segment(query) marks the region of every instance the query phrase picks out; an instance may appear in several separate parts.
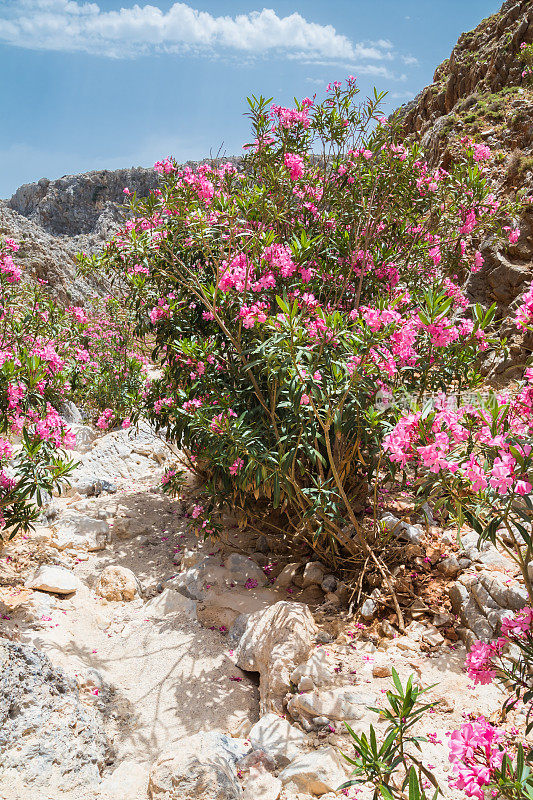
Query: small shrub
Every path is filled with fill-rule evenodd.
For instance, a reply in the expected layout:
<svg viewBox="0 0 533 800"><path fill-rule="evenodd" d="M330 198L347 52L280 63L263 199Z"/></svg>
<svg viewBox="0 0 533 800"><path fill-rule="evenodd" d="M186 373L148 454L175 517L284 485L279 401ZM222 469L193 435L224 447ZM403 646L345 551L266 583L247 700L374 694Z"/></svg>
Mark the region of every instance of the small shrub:
<svg viewBox="0 0 533 800"><path fill-rule="evenodd" d="M356 735L347 724L355 752L355 757L344 756L354 767L353 778L339 789L368 783L373 789L373 798L423 800L429 796L434 800L444 794L430 768L423 764L421 743L428 740L415 734L413 727L434 707L434 703L421 704L419 698L428 689L421 689L413 684L413 675L409 678L404 689L395 670L393 670L394 689L386 693L389 709L372 709L384 717L389 723L381 741L372 725L368 734ZM450 780L451 787L479 800L486 800L487 796L505 798L509 800L530 800L533 795L533 777L530 766L532 752L525 752L522 742L515 742L513 747L506 746L504 733L482 716L466 723L449 735L449 758L453 776Z"/></svg>
<svg viewBox="0 0 533 800"><path fill-rule="evenodd" d="M147 384L146 367L148 360L141 352L138 341L134 335L134 325L130 315L118 299L109 298L92 301L85 309L73 308L68 310L76 341L65 351L69 364L69 384L68 397L76 403L93 422L97 422L101 429L121 423L129 418Z"/></svg>
<svg viewBox="0 0 533 800"><path fill-rule="evenodd" d="M488 643L479 641L472 646L466 662L468 674L476 684L487 684L497 680L501 683L509 695L502 707L506 713L518 706L523 705L526 716L526 732L529 733L533 728L533 608L524 608L512 617L503 618L501 629L501 636L497 641Z"/></svg>
<svg viewBox="0 0 533 800"><path fill-rule="evenodd" d="M518 56L524 67L522 73L522 77L525 83L529 84L533 82L533 43L528 43L522 42L520 46L520 51Z"/></svg>

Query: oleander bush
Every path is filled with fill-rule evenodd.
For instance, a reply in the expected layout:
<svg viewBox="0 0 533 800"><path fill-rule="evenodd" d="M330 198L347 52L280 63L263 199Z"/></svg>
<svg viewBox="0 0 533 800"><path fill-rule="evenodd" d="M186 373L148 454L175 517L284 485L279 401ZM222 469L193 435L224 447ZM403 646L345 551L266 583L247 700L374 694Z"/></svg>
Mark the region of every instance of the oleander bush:
<svg viewBox="0 0 533 800"><path fill-rule="evenodd" d="M0 530L11 538L20 530L27 530L39 516L46 496L62 489L76 463L67 452L75 443L75 435L59 414L64 400L73 400L82 408L88 420L97 421L102 429L120 423L127 427L131 410L138 407L140 394L146 389L146 361L132 335L132 326L125 311L112 299L95 301L86 308L61 308L45 291L44 286L23 280L22 272L15 262L18 245L8 238L0 247Z"/></svg>
<svg viewBox="0 0 533 800"><path fill-rule="evenodd" d="M27 529L39 514L44 492L50 493L61 486L74 466L63 451L75 441L69 429L59 415L57 409L65 396L67 377L64 360L57 347L56 335L62 333L61 314L39 289L24 285L20 268L14 263L13 255L19 247L9 239L0 244L0 529L14 536L18 531Z"/></svg>
<svg viewBox="0 0 533 800"><path fill-rule="evenodd" d="M402 143L396 122L383 119L380 94L360 103L354 78L329 86L324 101L306 98L285 109L261 97L249 99L252 140L241 168L219 162L180 170L171 158L157 163L162 183L147 199L131 198L131 219L99 257L82 260L84 270L103 270L126 289L125 304L136 317L138 335L153 339L153 358L161 371L139 409L177 445L204 480L205 498L195 518L205 533L216 530L221 511L229 505L248 525L287 539L307 541L324 559L358 558L362 551L373 559L378 526L369 531L361 524L378 470L388 466L382 447L383 439L402 413L402 404L435 392L462 391L478 386L480 352L495 345L490 329L494 311L471 306L461 290L458 277L484 264L477 243L486 236L517 235L509 212L491 193L485 177L485 162L492 156L488 147L463 141L463 150L449 171L428 168L418 147ZM164 477L166 489L173 491L173 472Z"/></svg>

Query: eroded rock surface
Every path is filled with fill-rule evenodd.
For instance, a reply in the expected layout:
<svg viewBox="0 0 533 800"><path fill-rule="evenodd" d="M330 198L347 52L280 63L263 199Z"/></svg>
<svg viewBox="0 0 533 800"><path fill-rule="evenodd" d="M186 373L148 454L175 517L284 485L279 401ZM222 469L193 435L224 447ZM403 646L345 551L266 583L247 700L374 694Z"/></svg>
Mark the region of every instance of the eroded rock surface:
<svg viewBox="0 0 533 800"><path fill-rule="evenodd" d="M3 770L0 780L0 796L3 780L9 781L13 774L30 784L48 787L58 780L65 789L80 785L89 788L98 783L109 754L101 717L97 711L81 704L76 681L59 668L53 667L48 657L34 647L2 640L0 644L0 760Z"/></svg>
<svg viewBox="0 0 533 800"><path fill-rule="evenodd" d="M261 714L271 711L283 712L282 699L289 686L291 672L308 654L315 640L318 631L311 612L306 605L285 601L281 601L265 609L249 615L236 652L236 662L243 670L260 672Z"/></svg>

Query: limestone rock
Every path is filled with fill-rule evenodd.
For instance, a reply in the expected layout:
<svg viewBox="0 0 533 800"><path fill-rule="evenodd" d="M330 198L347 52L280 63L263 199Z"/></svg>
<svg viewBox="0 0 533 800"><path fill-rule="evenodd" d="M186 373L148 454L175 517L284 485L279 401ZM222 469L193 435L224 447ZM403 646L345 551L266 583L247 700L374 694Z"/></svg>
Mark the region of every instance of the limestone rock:
<svg viewBox="0 0 533 800"><path fill-rule="evenodd" d="M260 586L265 586L268 582L266 575L256 562L250 558L238 553L232 553L226 559L224 564L229 573L228 578L229 580L242 585L249 583Z"/></svg>
<svg viewBox="0 0 533 800"><path fill-rule="evenodd" d="M410 544L419 544L422 540L422 529L418 526L410 525L405 522L400 520L392 514L388 513L381 518L380 523L383 528L386 532L391 533L396 537L407 540Z"/></svg>
<svg viewBox="0 0 533 800"><path fill-rule="evenodd" d="M93 443L97 436L96 431L89 425L74 423L69 426L76 438L76 442L73 448L76 451L80 453L87 453L91 448Z"/></svg>
<svg viewBox="0 0 533 800"><path fill-rule="evenodd" d="M249 775L244 784L243 789L242 800L277 800L282 790L282 782L263 768L259 767L251 767Z"/></svg>
<svg viewBox="0 0 533 800"><path fill-rule="evenodd" d="M141 421L138 426L125 430L112 431L96 439L89 451L81 454L73 454L79 464L72 474L72 491L93 485L98 481L103 485L109 484L115 486L121 483L148 478L154 474L154 459L143 454L158 450L161 445L161 441L149 424Z"/></svg>
<svg viewBox="0 0 533 800"><path fill-rule="evenodd" d="M334 593L337 587L338 582L335 576L330 574L325 576L321 584L322 590L326 593Z"/></svg>
<svg viewBox="0 0 533 800"><path fill-rule="evenodd" d="M278 766L284 766L299 754L306 739L305 734L293 726L285 719L273 713L266 713L252 728L248 737L251 744L256 750L264 751Z"/></svg>
<svg viewBox="0 0 533 800"><path fill-rule="evenodd" d="M3 779L11 772L34 788L28 790L27 797L48 797L47 788L53 779L59 780L64 790L80 786L91 796L94 792L90 789L99 782L101 772L106 762L108 747L102 719L97 711L80 704L76 681L60 669L53 666L47 656L32 646L1 640L0 645L0 758Z"/></svg>
<svg viewBox="0 0 533 800"><path fill-rule="evenodd" d="M303 573L303 588L313 585L320 585L324 579L325 569L323 565L319 562L308 562L305 566Z"/></svg>
<svg viewBox="0 0 533 800"><path fill-rule="evenodd" d="M164 753L152 766L149 779L148 794L150 800L225 800L242 800L241 788L238 781L236 763L248 753L250 748L240 740L215 732L197 734L180 741L176 749Z"/></svg>
<svg viewBox="0 0 533 800"><path fill-rule="evenodd" d="M221 566L220 559L214 556L205 556L194 565L183 571L172 579L171 586L181 593L190 598L196 600L203 600L211 587L225 585L225 580L227 576L227 572L224 566Z"/></svg>
<svg viewBox="0 0 533 800"><path fill-rule="evenodd" d="M437 612L433 617L433 625L438 628L439 627L448 627L454 624L454 617L450 614L446 612Z"/></svg>
<svg viewBox="0 0 533 800"><path fill-rule="evenodd" d="M59 413L61 417L65 421L70 424L79 424L83 423L83 418L81 413L74 403L68 400L64 400L59 408Z"/></svg>
<svg viewBox="0 0 533 800"><path fill-rule="evenodd" d="M117 565L113 565L107 567L103 570L95 587L95 593L109 601L129 601L133 600L138 586L135 574L129 569L125 567Z"/></svg>
<svg viewBox="0 0 533 800"><path fill-rule="evenodd" d="M328 690L318 690L308 693L294 695L289 702L288 709L293 718L297 718L301 713L310 717L323 716L330 720L342 721L359 720L371 714L376 717L374 713L368 711L368 706L375 706L376 696L367 692L359 691L352 686L335 688Z"/></svg>
<svg viewBox="0 0 533 800"><path fill-rule="evenodd" d="M182 618L194 619L196 612L196 603L175 590L167 587L163 592L155 596L144 605L143 613L152 618L160 620L175 616Z"/></svg>
<svg viewBox="0 0 533 800"><path fill-rule="evenodd" d="M313 687L318 687L330 685L334 682L335 675L333 663L324 649L321 648L314 651L309 658L294 669L290 676L291 682L299 686L302 679L307 677L311 680Z"/></svg>
<svg viewBox="0 0 533 800"><path fill-rule="evenodd" d="M294 580L296 576L301 565L301 562L293 562L286 565L280 573L276 579L275 583L276 587L281 588L285 588L289 586Z"/></svg>
<svg viewBox="0 0 533 800"><path fill-rule="evenodd" d="M123 204L124 200L123 188L127 186L133 191L137 190L140 196L147 196L150 190L158 185L158 174L152 169L138 167L127 169L94 171L76 175L67 175L52 181L43 179L35 183L25 184L18 188L9 201L10 207L31 220L53 235L70 237L82 234L89 234L97 231L100 219L105 211Z"/></svg>
<svg viewBox="0 0 533 800"><path fill-rule="evenodd" d="M135 761L131 760L125 760L117 768L102 781L99 788L101 793L115 800L124 800L131 797L145 797L146 795L148 780L148 770L146 766Z"/></svg>
<svg viewBox="0 0 533 800"><path fill-rule="evenodd" d="M139 536L148 535L152 532L150 527L138 519L127 517L126 518L120 517L114 521L112 532L114 538L121 540L125 540Z"/></svg>
<svg viewBox="0 0 533 800"><path fill-rule="evenodd" d="M479 574L479 580L483 586L500 607L515 610L519 610L525 606L528 602L528 597L527 592L524 587L515 582L509 585L506 585L499 581L495 575L484 571Z"/></svg>
<svg viewBox="0 0 533 800"><path fill-rule="evenodd" d="M235 654L237 665L243 669L260 673L260 709L261 715L271 711L283 713L282 699L289 686L291 674L297 664L306 658L316 637L317 628L308 606L286 601L281 601L266 609L256 612L248 617Z"/></svg>
<svg viewBox="0 0 533 800"><path fill-rule="evenodd" d="M439 562L437 566L437 570L442 573L446 577L454 577L461 571L461 567L456 557L452 555L446 558Z"/></svg>
<svg viewBox="0 0 533 800"><path fill-rule="evenodd" d="M377 606L375 601L371 598L367 598L363 603L360 609L361 615L365 621L370 621L374 618Z"/></svg>
<svg viewBox="0 0 533 800"><path fill-rule="evenodd" d="M247 615L268 607L279 600L279 594L268 588L248 590L235 588L226 590L216 587L202 592L203 599L197 603L197 619L205 627L209 628L213 627L230 629L240 615Z"/></svg>
<svg viewBox="0 0 533 800"><path fill-rule="evenodd" d="M76 254L80 248L77 242L63 238L59 239L47 232L37 223L28 219L19 212L13 209L4 201L0 201L0 232L24 244L17 253L17 264L21 266L25 275L32 280L46 280L53 293L54 298L62 303L78 305L84 303L88 297L93 296L101 291L97 283L91 279L77 275Z"/></svg>
<svg viewBox="0 0 533 800"><path fill-rule="evenodd" d="M386 661L382 660L376 660L373 665L372 669L372 673L373 677L380 678L384 678L392 676L392 669L390 663Z"/></svg>
<svg viewBox="0 0 533 800"><path fill-rule="evenodd" d="M294 783L299 791L319 796L329 792L335 792L347 779L347 772L342 761L341 757L333 747L328 746L320 748L311 753L299 756L280 773L279 777L283 784Z"/></svg>
<svg viewBox="0 0 533 800"><path fill-rule="evenodd" d="M54 524L55 534L52 544L59 550L70 549L76 549L92 551L97 551L105 548L109 532L109 527L106 521L71 512L59 518Z"/></svg>
<svg viewBox="0 0 533 800"><path fill-rule="evenodd" d="M78 578L67 569L61 566L43 565L25 582L25 586L32 589L59 594L71 594L77 590L80 584Z"/></svg>

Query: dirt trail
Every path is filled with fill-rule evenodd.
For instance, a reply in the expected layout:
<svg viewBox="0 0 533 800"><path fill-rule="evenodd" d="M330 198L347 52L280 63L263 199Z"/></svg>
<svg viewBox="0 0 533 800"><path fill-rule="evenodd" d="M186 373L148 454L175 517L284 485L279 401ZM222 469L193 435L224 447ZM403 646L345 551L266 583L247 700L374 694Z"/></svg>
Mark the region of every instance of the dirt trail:
<svg viewBox="0 0 533 800"><path fill-rule="evenodd" d="M137 765L125 795L123 780L110 777L98 794L91 791L90 798L107 798L106 787L117 791L122 800L145 800L149 766L165 748L198 731L218 730L241 736L258 717L258 691L256 683L237 669L228 657L227 643L221 633L204 628L193 617L194 603L179 595L163 608L153 588L177 571L173 561L176 547L197 547L199 542L188 532L186 522L177 515L179 505L139 487L142 491L73 504L95 517L98 509L118 503L134 512L137 519L151 530L150 536L124 541L111 541L104 550L89 554L76 562L73 571L80 579L81 587L69 599L42 594L43 612L35 625L26 626L15 613L7 623L6 633L18 631L18 640L35 646L47 654L55 665L83 678L89 669L89 683L83 696L86 702L97 704L104 713L106 728L114 750L116 769L121 763L132 761ZM147 602L138 596L131 602L109 602L96 596L92 588L102 570L108 565L121 565L132 569L143 587L156 596ZM9 786L0 780L0 795L4 800L29 799L27 791L10 777ZM58 800L53 787L49 789L32 789L31 800ZM60 794L71 800L88 797L87 788ZM74 506L61 499L57 505L67 508ZM230 680L236 674L243 680Z"/></svg>

